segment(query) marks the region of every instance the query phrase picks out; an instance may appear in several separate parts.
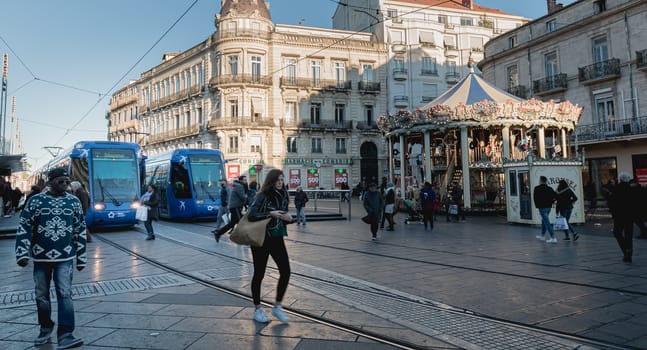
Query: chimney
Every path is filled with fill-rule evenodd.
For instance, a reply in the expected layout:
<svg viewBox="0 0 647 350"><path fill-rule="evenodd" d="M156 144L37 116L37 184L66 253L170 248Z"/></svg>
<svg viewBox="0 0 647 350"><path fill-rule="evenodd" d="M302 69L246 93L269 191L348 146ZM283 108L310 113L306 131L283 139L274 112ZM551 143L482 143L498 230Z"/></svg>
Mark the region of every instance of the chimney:
<svg viewBox="0 0 647 350"><path fill-rule="evenodd" d="M547 0L547 8L548 14L553 14L551 13L555 12L560 9L559 5L556 2L556 0Z"/></svg>
<svg viewBox="0 0 647 350"><path fill-rule="evenodd" d="M462 5L470 9L473 9L473 0L462 0Z"/></svg>

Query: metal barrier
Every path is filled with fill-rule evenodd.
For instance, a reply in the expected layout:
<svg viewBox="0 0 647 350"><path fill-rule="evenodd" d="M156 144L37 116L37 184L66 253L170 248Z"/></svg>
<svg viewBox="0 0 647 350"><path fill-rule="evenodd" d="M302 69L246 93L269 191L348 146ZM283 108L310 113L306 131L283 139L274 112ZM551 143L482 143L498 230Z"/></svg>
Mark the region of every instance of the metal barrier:
<svg viewBox="0 0 647 350"><path fill-rule="evenodd" d="M351 219L351 198L352 200L351 190L321 190L303 189L303 192L305 192L310 200L313 202L313 208L314 212L318 212L318 204L322 202L329 202L336 201L338 204L337 213L342 215L342 210L343 196L345 196L348 210L348 215L347 220L350 221ZM292 197L296 194L296 190L290 190L289 192Z"/></svg>

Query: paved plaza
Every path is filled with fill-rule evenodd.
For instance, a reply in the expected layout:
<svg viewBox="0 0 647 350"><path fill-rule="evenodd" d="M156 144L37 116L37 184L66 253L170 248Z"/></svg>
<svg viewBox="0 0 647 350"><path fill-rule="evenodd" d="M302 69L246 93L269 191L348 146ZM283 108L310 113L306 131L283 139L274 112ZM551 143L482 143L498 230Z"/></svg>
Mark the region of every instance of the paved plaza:
<svg viewBox="0 0 647 350"><path fill-rule="evenodd" d="M635 240L634 264L626 265L610 231L610 220L603 212L577 228L582 237L576 242L564 242L560 232L555 246L534 239L539 227L508 224L504 217L470 216L466 222L450 223L440 216L432 232L425 232L421 223L403 224L407 214L398 213L394 232L380 230L378 242L371 242L368 227L358 219L364 214L356 199L351 206L351 221L311 221L305 226L290 225L287 244L292 264L292 276L284 304L288 310L303 312L400 340L420 349L556 349L647 348L647 272L645 268L647 241ZM162 221L154 224L158 240L146 242L143 228L97 233L94 242L89 244L89 266L74 276L77 335L85 339L85 349L390 349L394 347L293 314L291 323L258 324L251 320L252 302L231 294L227 290L249 293L252 260L247 248L234 245L225 238L217 245L210 233L214 222L185 223ZM22 269L15 264L12 238L0 240L0 277L4 282L0 288L0 349L33 349L32 341L38 330L33 296L32 266ZM217 290L172 273L146 261L143 256L225 288ZM263 285L264 300L272 302L279 272L269 270ZM335 202L321 202L317 211L335 210ZM1 224L6 228L15 224L16 218L8 218ZM128 254L120 246L137 252L141 258ZM54 343L39 348L55 349Z"/></svg>

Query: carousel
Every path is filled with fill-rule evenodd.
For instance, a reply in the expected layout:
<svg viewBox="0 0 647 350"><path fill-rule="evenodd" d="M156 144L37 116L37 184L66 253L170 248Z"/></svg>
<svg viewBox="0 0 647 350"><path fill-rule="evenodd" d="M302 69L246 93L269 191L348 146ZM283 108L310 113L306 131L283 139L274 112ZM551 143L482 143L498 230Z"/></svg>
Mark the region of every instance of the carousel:
<svg viewBox="0 0 647 350"><path fill-rule="evenodd" d="M439 196L455 192L461 196L460 203L466 211L485 211L501 208L506 211L509 222L540 224L540 218L532 203L532 189L539 184L539 176L546 176L554 190L561 178L567 181L580 200L576 202L570 222L584 223L584 214L581 171L583 161L571 136L582 112L582 108L569 102L541 101L536 99L524 100L500 90L483 80L471 67L468 75L439 97L415 111L400 111L394 115L380 116L377 127L384 133L390 150L390 172L399 185L402 194L426 181L433 183Z"/></svg>

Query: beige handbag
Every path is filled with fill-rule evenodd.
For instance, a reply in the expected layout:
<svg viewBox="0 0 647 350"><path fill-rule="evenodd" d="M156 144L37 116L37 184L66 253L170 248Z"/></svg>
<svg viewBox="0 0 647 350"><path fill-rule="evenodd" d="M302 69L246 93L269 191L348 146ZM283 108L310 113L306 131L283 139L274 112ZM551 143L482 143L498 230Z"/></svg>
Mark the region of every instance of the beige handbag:
<svg viewBox="0 0 647 350"><path fill-rule="evenodd" d="M249 245L253 247L260 247L263 245L266 234L267 226L272 218L270 217L253 222L248 220L247 213L240 220L233 230L229 238L232 242L243 245Z"/></svg>

